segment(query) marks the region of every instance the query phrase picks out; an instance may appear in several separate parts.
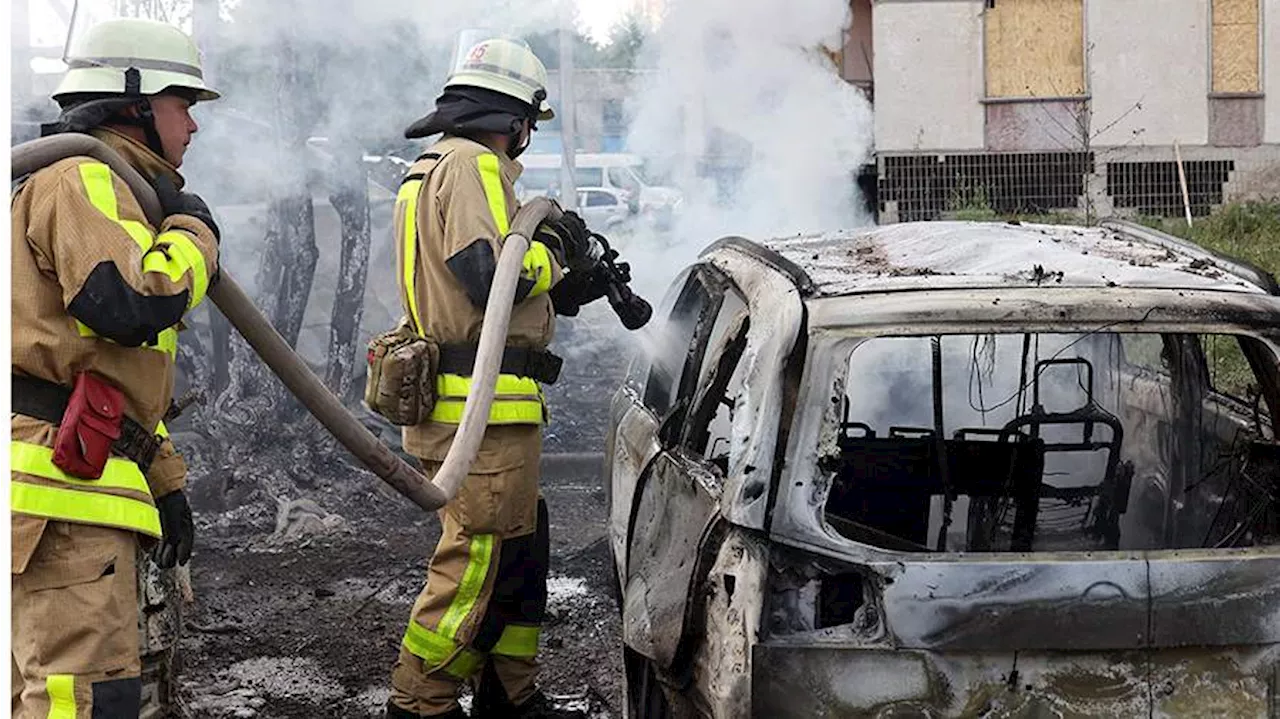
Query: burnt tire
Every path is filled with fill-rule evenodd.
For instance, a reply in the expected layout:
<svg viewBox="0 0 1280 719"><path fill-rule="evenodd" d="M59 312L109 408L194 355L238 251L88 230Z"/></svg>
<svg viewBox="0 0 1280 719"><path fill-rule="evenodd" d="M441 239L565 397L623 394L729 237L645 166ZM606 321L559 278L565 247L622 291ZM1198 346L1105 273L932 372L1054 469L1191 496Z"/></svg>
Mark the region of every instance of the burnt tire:
<svg viewBox="0 0 1280 719"><path fill-rule="evenodd" d="M658 676L657 669L651 660L624 646L624 655L625 687L627 710L626 716L630 719L673 719L676 715L673 710Z"/></svg>
<svg viewBox="0 0 1280 719"><path fill-rule="evenodd" d="M175 677L178 667L179 654L178 649L182 624L182 601L176 570L162 570L150 559L149 554L140 551L137 562L138 572L139 639L142 669L142 699L140 719L166 719L177 716Z"/></svg>

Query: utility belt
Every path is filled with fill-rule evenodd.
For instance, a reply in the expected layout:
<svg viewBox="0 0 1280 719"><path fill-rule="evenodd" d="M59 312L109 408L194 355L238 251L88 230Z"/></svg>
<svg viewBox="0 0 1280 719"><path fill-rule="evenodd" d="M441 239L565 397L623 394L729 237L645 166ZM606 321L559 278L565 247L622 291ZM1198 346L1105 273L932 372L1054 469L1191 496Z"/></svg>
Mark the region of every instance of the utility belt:
<svg viewBox="0 0 1280 719"><path fill-rule="evenodd" d="M500 367L500 373L530 378L544 384L554 384L557 380L563 364L563 359L551 352L519 347L505 347ZM473 370L478 349L477 345L444 344L439 346L439 373L469 376Z"/></svg>
<svg viewBox="0 0 1280 719"><path fill-rule="evenodd" d="M12 412L48 422L58 426L54 444L54 464L68 474L83 479L98 479L111 453L134 461L145 475L160 449L163 440L123 413L123 393L98 375L86 372L78 375L74 388L26 375L12 374Z"/></svg>
<svg viewBox="0 0 1280 719"><path fill-rule="evenodd" d="M471 376L478 349L475 345L441 344L417 334L405 318L396 329L376 336L368 345L365 402L368 408L397 426L415 426L430 420L437 401L437 378L443 375ZM510 375L552 385L557 380L564 360L549 352L520 347L507 347L504 351L499 371L501 375Z"/></svg>

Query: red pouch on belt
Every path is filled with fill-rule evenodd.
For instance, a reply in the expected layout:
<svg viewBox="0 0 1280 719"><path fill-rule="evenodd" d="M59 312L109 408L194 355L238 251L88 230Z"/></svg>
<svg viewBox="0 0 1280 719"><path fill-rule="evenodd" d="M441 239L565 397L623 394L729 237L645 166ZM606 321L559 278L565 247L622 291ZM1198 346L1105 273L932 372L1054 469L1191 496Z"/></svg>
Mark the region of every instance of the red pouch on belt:
<svg viewBox="0 0 1280 719"><path fill-rule="evenodd" d="M69 475L84 479L99 479L111 452L112 444L120 437L124 414L124 394L100 376L90 372L83 372L78 375L66 410L57 431L54 444L53 463Z"/></svg>

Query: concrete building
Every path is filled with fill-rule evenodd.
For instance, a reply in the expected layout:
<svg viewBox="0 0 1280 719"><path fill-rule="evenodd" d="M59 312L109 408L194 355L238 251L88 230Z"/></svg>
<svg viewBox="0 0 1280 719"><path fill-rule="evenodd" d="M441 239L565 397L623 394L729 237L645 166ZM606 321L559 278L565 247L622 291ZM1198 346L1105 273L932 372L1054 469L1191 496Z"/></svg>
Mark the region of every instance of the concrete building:
<svg viewBox="0 0 1280 719"><path fill-rule="evenodd" d="M1181 157L1191 212L1200 216L1231 200L1280 196L1280 0L851 0L853 21L841 57L845 79L866 88L874 101L877 190L881 221L934 218L950 210L981 206L1004 212L1088 211L1096 215L1139 213L1180 216L1185 212L1177 158Z"/></svg>

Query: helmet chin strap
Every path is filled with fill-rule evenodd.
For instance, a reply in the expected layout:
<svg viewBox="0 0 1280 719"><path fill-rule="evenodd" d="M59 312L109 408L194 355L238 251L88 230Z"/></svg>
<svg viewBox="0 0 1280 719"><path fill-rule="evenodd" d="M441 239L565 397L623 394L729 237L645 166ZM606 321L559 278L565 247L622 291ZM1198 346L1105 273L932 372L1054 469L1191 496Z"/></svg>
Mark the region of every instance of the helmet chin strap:
<svg viewBox="0 0 1280 719"><path fill-rule="evenodd" d="M535 94L527 117L528 125L528 132L522 144L520 138L522 130L517 123L508 137L508 146L507 153L510 159L514 160L524 153L531 143L533 133L536 129L537 118L540 113L541 105L546 96L546 91L540 88Z"/></svg>
<svg viewBox="0 0 1280 719"><path fill-rule="evenodd" d="M147 146L158 156L167 160L162 141L156 127L154 116L149 98L141 93L141 80L140 73L137 69L131 67L125 71L125 96L139 98L137 118L127 118L128 123L142 128L146 141Z"/></svg>
<svg viewBox="0 0 1280 719"><path fill-rule="evenodd" d="M139 107L139 122L144 132L148 147L157 155L167 161L163 144L157 129L149 100L144 99Z"/></svg>

